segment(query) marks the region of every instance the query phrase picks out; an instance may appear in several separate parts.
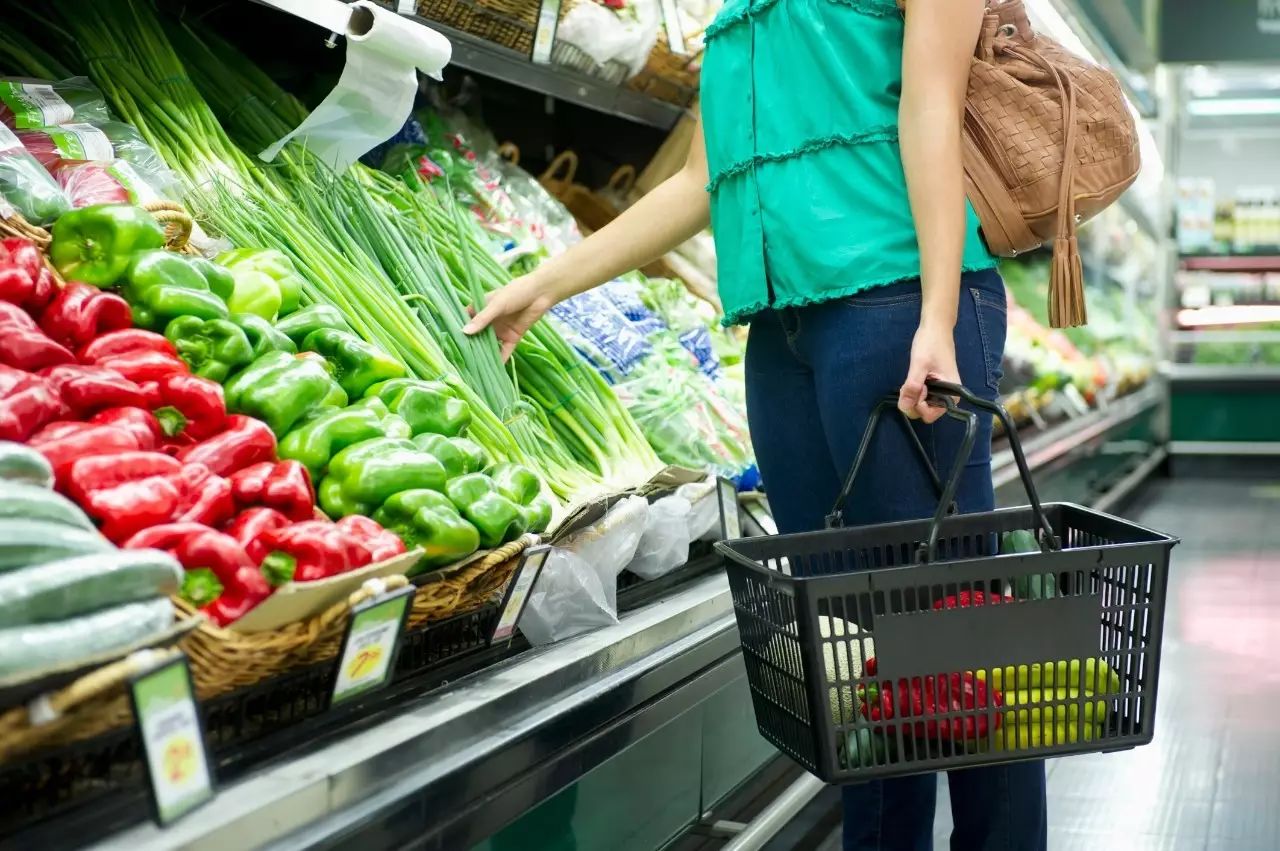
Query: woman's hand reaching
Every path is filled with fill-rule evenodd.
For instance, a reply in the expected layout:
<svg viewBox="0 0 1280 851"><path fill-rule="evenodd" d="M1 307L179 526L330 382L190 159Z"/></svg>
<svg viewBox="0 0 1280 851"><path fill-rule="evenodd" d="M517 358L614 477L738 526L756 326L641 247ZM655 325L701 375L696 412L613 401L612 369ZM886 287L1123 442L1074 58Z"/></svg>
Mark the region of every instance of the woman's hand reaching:
<svg viewBox="0 0 1280 851"><path fill-rule="evenodd" d="M501 358L505 362L509 359L517 344L534 323L554 305L555 301L534 275L526 275L515 279L505 286L487 295L485 306L473 315L472 319L463 329L466 334L476 334L491 326L501 344Z"/></svg>
<svg viewBox="0 0 1280 851"><path fill-rule="evenodd" d="M926 381L930 379L943 380L959 384L960 380L956 359L953 328L944 325L931 325L921 324L914 337L908 374L900 390L898 408L909 417L932 424L945 414L944 408L931 405L927 402L928 392Z"/></svg>

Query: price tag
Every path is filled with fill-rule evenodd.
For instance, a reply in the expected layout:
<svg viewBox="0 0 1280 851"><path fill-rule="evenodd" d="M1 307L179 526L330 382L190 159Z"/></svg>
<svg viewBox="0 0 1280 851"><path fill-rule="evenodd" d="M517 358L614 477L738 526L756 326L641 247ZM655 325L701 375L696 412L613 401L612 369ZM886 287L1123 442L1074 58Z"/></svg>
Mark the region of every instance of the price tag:
<svg viewBox="0 0 1280 851"><path fill-rule="evenodd" d="M194 689L186 655L180 654L130 680L129 691L145 755L145 764L150 786L153 815L158 825L168 825L214 798L215 787L199 711L194 698Z"/></svg>
<svg viewBox="0 0 1280 851"><path fill-rule="evenodd" d="M416 13L417 9L417 4L416 0L397 0L397 12L402 15L411 15Z"/></svg>
<svg viewBox="0 0 1280 851"><path fill-rule="evenodd" d="M551 550L550 546L538 546L526 550L509 585L502 604L500 617L492 637L492 643L496 644L511 638L527 603L529 595L544 565Z"/></svg>
<svg viewBox="0 0 1280 851"><path fill-rule="evenodd" d="M665 32L671 52L679 56L688 56L688 51L680 20L677 0L661 0L661 7L663 15Z"/></svg>
<svg viewBox="0 0 1280 851"><path fill-rule="evenodd" d="M748 502L746 506L747 515L768 535L777 535L778 531L776 525L766 504L759 500Z"/></svg>
<svg viewBox="0 0 1280 851"><path fill-rule="evenodd" d="M736 486L732 482L722 478L718 480L717 489L721 518L721 540L729 540L742 537L741 518Z"/></svg>
<svg viewBox="0 0 1280 851"><path fill-rule="evenodd" d="M531 61L536 64L547 65L551 63L551 55L557 29L561 5L561 0L542 0L539 11L531 57Z"/></svg>
<svg viewBox="0 0 1280 851"><path fill-rule="evenodd" d="M331 698L331 707L386 685L394 668L395 658L399 649L399 642L408 614L414 587L410 586L377 596L355 607L348 623Z"/></svg>

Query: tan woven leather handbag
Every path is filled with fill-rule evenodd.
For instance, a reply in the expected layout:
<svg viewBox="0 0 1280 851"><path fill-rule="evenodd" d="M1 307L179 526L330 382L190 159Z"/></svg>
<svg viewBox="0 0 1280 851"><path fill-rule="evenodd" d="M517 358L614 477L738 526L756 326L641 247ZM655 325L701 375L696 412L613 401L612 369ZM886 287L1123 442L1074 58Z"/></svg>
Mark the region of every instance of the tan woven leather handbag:
<svg viewBox="0 0 1280 851"><path fill-rule="evenodd" d="M1075 228L1115 201L1136 179L1141 163L1136 125L1115 75L1075 55L1055 41L1033 31L1022 0L989 0L971 69L965 114L963 138L967 193L980 219L987 246L995 255L1012 256L1053 241L1053 257L1049 296L1050 324L1056 328L1086 323L1081 262Z"/></svg>

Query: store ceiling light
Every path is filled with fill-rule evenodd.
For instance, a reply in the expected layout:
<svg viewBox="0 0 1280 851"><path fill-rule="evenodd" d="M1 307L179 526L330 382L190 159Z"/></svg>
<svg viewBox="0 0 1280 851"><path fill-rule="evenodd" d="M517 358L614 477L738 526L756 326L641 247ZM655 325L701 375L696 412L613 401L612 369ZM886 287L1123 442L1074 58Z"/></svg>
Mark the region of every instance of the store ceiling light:
<svg viewBox="0 0 1280 851"><path fill-rule="evenodd" d="M1188 101L1187 110L1191 115L1205 117L1280 115L1280 98L1218 98Z"/></svg>

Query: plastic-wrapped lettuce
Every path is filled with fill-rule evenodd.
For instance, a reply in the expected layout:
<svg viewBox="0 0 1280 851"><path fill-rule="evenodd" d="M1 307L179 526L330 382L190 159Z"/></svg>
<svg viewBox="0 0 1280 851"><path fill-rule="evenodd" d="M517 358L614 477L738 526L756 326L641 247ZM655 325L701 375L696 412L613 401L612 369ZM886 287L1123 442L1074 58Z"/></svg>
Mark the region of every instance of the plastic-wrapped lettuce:
<svg viewBox="0 0 1280 851"><path fill-rule="evenodd" d="M77 77L55 82L18 78L0 78L0 122L12 129L24 129L62 125L78 122L106 122L110 117L106 103L100 91L86 77Z"/></svg>
<svg viewBox="0 0 1280 851"><path fill-rule="evenodd" d="M0 217L11 216L14 210L34 225L49 225L70 208L70 203L56 181L26 149L8 127L0 126Z"/></svg>

